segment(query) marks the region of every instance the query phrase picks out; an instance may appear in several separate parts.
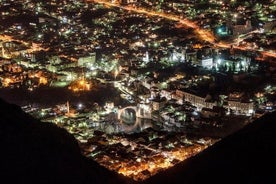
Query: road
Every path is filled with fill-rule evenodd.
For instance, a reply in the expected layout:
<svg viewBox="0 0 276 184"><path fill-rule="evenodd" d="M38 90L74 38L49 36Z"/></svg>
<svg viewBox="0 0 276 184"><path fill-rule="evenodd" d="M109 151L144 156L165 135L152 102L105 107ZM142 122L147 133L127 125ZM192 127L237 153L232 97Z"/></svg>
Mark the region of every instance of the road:
<svg viewBox="0 0 276 184"><path fill-rule="evenodd" d="M10 36L3 34L1 35L0 36L0 41L5 42L11 42L13 41L18 42L24 45L30 49L23 50L26 51L24 52L30 53L43 50L46 51L49 49L47 47L46 49L42 47L40 46L42 45L34 43L30 44L30 43L23 41L25 40L20 40L16 39L11 36ZM13 54L16 54L18 52L19 54L18 50L17 52L13 52Z"/></svg>
<svg viewBox="0 0 276 184"><path fill-rule="evenodd" d="M20 43L26 46L27 47L29 48L23 51L27 53L32 53L38 51L43 51L41 50L46 51L50 49L48 48L44 48L39 44L33 43L31 44L22 40L20 40L16 39L11 36L6 35L2 34L4 35L0 35L0 41L5 42L10 42L15 41ZM73 57L62 54L58 56L63 57L73 62L77 62L77 59ZM20 52L16 51L18 52L14 52L11 54L15 55L19 55ZM9 56L6 56L6 58L9 58Z"/></svg>
<svg viewBox="0 0 276 184"><path fill-rule="evenodd" d="M202 29L192 21L189 20L184 18L181 18L178 16L167 13L156 12L154 11L145 9L140 7L126 6L121 6L120 4L107 2L108 1L98 0L86 0L86 2L90 3L94 3L103 4L109 7L115 7L129 11L131 11L137 13L144 14L150 16L156 16L167 19L175 21L178 21L178 24L180 24L186 27L193 28L194 30L198 35L201 39L208 42L216 47L223 48L232 48L237 49L239 50L260 52L263 56L272 57L276 58L276 54L275 50L271 51L264 51L257 49L239 46L235 45L235 42L231 43L227 43L221 42L217 43L215 37L212 32L208 31L209 30Z"/></svg>
<svg viewBox="0 0 276 184"><path fill-rule="evenodd" d="M150 16L155 16L163 18L170 20L176 21L181 25L194 29L195 33L197 33L199 37L203 40L208 42L216 47L223 48L232 48L240 50L260 52L263 56L266 56L276 58L276 54L275 50L269 51L263 51L258 49L239 46L238 46L236 40L232 43L225 43L221 42L217 43L215 37L212 32L209 31L201 28L193 22L187 19L183 18L181 18L178 16L166 13L156 12L151 10L147 10L143 8L138 7L126 6L122 6L118 4L105 1L101 0L85 0L89 3L96 3L103 4L109 7L115 7L123 9L129 11L147 15ZM39 44L32 43L32 46L30 43L26 42L23 40L18 40L10 36L6 35L0 35L0 39L4 42L8 42L15 41L19 42L29 47L29 49L25 50L25 52L30 53L37 51L44 50L46 51L49 50L44 48ZM75 61L75 59L69 58L67 58L73 61Z"/></svg>

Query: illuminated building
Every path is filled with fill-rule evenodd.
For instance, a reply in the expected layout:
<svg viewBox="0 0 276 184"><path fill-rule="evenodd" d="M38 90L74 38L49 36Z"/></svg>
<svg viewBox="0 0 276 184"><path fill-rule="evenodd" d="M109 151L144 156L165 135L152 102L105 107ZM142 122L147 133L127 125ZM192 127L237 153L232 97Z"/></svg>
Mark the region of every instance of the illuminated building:
<svg viewBox="0 0 276 184"><path fill-rule="evenodd" d="M163 90L165 89L161 90L160 95L160 97L164 97L168 100L170 100L172 97L172 92L167 90Z"/></svg>
<svg viewBox="0 0 276 184"><path fill-rule="evenodd" d="M73 91L74 92L88 91L91 90L91 84L89 82L84 79L79 79L81 80L77 80L73 82L72 82L68 88L69 89Z"/></svg>
<svg viewBox="0 0 276 184"><path fill-rule="evenodd" d="M179 90L176 90L176 94L175 98L178 98L175 100L183 100L189 102L193 105L197 107L200 110L205 107L208 108L212 108L217 104L214 102L209 102L207 101L208 97L208 95L204 96L206 97L198 96L194 94Z"/></svg>
<svg viewBox="0 0 276 184"><path fill-rule="evenodd" d="M103 107L105 108L107 112L111 112L114 108L114 102L106 102L105 106Z"/></svg>
<svg viewBox="0 0 276 184"><path fill-rule="evenodd" d="M149 61L149 54L147 50L145 55L146 56L141 59L146 63L150 62Z"/></svg>
<svg viewBox="0 0 276 184"><path fill-rule="evenodd" d="M68 117L75 117L76 115L75 111L70 109L70 105L68 100L66 104L67 111L65 115Z"/></svg>
<svg viewBox="0 0 276 184"><path fill-rule="evenodd" d="M93 66L96 60L96 53L94 53L90 54L90 55L86 57L82 57L78 59L78 66L80 66L84 67L84 66L89 68Z"/></svg>
<svg viewBox="0 0 276 184"><path fill-rule="evenodd" d="M176 50L172 50L174 51L170 54L169 60L170 58L170 61L175 62L183 62L185 59L185 51L179 52L176 51Z"/></svg>
<svg viewBox="0 0 276 184"><path fill-rule="evenodd" d="M206 68L211 69L213 66L213 58L205 58L201 59L201 66L205 67Z"/></svg>
<svg viewBox="0 0 276 184"><path fill-rule="evenodd" d="M243 101L243 97L244 93L238 93L237 92L229 94L228 100L226 101L227 103L228 104L224 106L225 108L233 111L234 113L247 115L251 115L253 114L255 110L254 106L254 102L250 101Z"/></svg>
<svg viewBox="0 0 276 184"><path fill-rule="evenodd" d="M221 37L225 36L229 36L231 33L231 31L230 31L228 26L226 25L223 25L219 26L216 30L217 35Z"/></svg>
<svg viewBox="0 0 276 184"><path fill-rule="evenodd" d="M157 111L164 107L165 103L166 103L166 99L164 98L158 99L160 98L156 98L152 100L151 99L152 109L153 111Z"/></svg>
<svg viewBox="0 0 276 184"><path fill-rule="evenodd" d="M252 115L254 112L254 103L252 102L245 102L230 100L227 101L228 105L224 107L233 110L233 112L239 114Z"/></svg>

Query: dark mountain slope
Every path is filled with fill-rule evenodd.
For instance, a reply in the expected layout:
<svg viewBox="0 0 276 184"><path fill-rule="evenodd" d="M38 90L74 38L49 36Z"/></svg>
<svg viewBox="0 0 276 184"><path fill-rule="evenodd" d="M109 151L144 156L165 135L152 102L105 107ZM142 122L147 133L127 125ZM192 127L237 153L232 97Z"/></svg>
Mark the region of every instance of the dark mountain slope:
<svg viewBox="0 0 276 184"><path fill-rule="evenodd" d="M91 183L133 183L133 181L127 179L100 166L95 162L82 156L79 149L77 141L63 129L59 128L53 124L43 123L26 114L17 106L5 103L0 99L0 182L3 183ZM150 178L142 183L184 183L188 184L203 183L275 183L276 161L275 156L276 142L274 141L276 133L276 112L268 114L234 134L229 136L201 153L173 167Z"/></svg>
<svg viewBox="0 0 276 184"><path fill-rule="evenodd" d="M257 183L261 184L266 183L276 183L276 139L276 112L266 115L245 127L241 130L227 137L201 153L163 172L161 172L145 181L144 183L181 183L185 184L206 183L220 183L218 184L230 183L234 184L239 183L248 184Z"/></svg>
<svg viewBox="0 0 276 184"><path fill-rule="evenodd" d="M127 183L126 179L104 168L95 162L82 156L80 152L78 144L74 137L65 130L53 124L40 122L23 112L18 106L9 104L0 99L0 179L0 183L69 183L75 183L79 184L86 183Z"/></svg>

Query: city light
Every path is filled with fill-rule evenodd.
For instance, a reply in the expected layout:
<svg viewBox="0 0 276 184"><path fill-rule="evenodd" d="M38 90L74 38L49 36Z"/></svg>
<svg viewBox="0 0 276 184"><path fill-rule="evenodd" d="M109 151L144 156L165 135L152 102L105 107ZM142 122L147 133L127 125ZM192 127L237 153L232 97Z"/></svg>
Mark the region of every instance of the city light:
<svg viewBox="0 0 276 184"><path fill-rule="evenodd" d="M215 143L246 126L256 119L275 110L276 79L274 37L275 24L274 5L271 1L253 3L248 1L196 1L190 0L186 1L88 0L82 1L72 0L52 1L35 0L21 1L5 0L0 3L1 14L0 29L0 97L19 105L27 113L43 122L54 123L74 136L83 155L98 162L100 165L136 181L143 181L207 149Z"/></svg>

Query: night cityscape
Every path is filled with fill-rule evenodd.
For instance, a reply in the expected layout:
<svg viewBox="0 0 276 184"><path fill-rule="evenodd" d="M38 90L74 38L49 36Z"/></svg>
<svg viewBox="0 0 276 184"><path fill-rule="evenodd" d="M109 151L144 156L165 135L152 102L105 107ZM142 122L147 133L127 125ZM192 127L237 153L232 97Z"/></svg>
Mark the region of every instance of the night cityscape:
<svg viewBox="0 0 276 184"><path fill-rule="evenodd" d="M69 133L84 159L95 162L120 178L128 178L123 181L109 179L108 183L163 183L158 181L163 172L207 152L215 146L227 142L228 138L264 119L275 121L276 95L276 0L247 0L243 1L233 0L99 0L0 0L0 105L1 117L18 118L11 121L19 121L22 113L26 113L27 121L42 121L41 126L54 126L57 130ZM24 111L18 114L19 110L11 110L8 105L1 105L2 100L10 104L14 104ZM8 133L12 128L4 128L0 132L0 136L7 135L6 140L11 139ZM47 135L62 142L57 132ZM34 128L29 130L31 136L38 134L38 128ZM89 165L85 172L94 172ZM267 184L266 179L254 182ZM268 139L273 134L266 133ZM73 183L86 183L72 180Z"/></svg>

